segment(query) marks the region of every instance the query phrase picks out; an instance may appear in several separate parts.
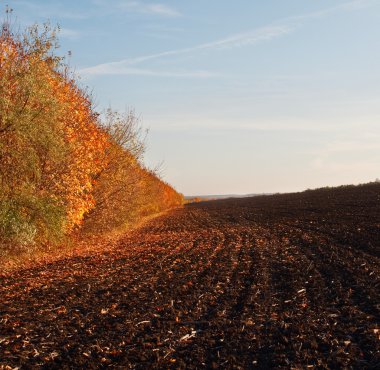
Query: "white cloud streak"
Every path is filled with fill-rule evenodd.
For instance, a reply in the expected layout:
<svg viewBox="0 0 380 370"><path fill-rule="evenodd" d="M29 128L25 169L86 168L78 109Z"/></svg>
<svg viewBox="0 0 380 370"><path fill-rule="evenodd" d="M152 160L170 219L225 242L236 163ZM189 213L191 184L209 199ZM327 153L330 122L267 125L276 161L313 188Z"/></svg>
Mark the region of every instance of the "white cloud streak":
<svg viewBox="0 0 380 370"><path fill-rule="evenodd" d="M53 2L48 4L36 4L35 2L19 0L20 1L15 2L12 6L16 8L19 6L26 8L28 8L28 13L38 15L38 17L49 18L47 19L58 17L66 19L75 20L82 20L88 18L90 14L84 14L79 12L71 11L61 4Z"/></svg>
<svg viewBox="0 0 380 370"><path fill-rule="evenodd" d="M183 15L175 9L164 4L158 3L146 3L141 1L133 0L128 1L92 0L92 2L96 7L101 8L106 8L107 12L116 13L125 12L149 14L158 15L168 17L179 17Z"/></svg>
<svg viewBox="0 0 380 370"><path fill-rule="evenodd" d="M217 76L216 74L206 71L201 70L199 71L157 71L146 69L135 68L126 66L119 66L115 67L104 64L89 72L82 72L85 70L79 70L79 73L86 76L90 75L94 76L99 75L131 75L142 76L165 77L193 78L209 78Z"/></svg>
<svg viewBox="0 0 380 370"><path fill-rule="evenodd" d="M317 11L297 16L293 16L285 19L282 21L305 21L311 19L323 18L337 13L344 12L350 12L370 7L374 5L378 4L377 0L353 0L341 4L324 9Z"/></svg>
<svg viewBox="0 0 380 370"><path fill-rule="evenodd" d="M202 44L192 47L168 51L124 60L120 61L101 64L91 67L80 69L79 73L86 75L90 75L111 74L110 71L122 71L124 67L135 65L151 60L158 59L163 57L174 56L185 54L189 54L197 51L221 49L228 49L250 45L254 45L265 41L269 41L275 38L280 37L291 32L293 27L287 26L269 26L248 32L234 35L218 40L211 42Z"/></svg>
<svg viewBox="0 0 380 370"><path fill-rule="evenodd" d="M285 36L293 32L304 24L304 22L311 19L322 18L342 11L347 12L371 6L375 4L375 0L355 0L322 10L298 16L289 17L273 23L268 26L241 33L231 35L221 39L191 47L172 50L114 62L110 62L80 69L78 72L86 76L108 74L133 74L133 69L127 68L128 66L137 65L149 61L167 57L193 53L201 51L231 49L239 47L250 46ZM171 13L172 9L160 5L150 6L151 11ZM123 6L136 7L142 7L141 10L148 6L136 1L125 2ZM165 72L155 72L156 75L164 73L168 76L180 76L180 74ZM137 69L135 74L142 74L141 70ZM152 72L152 76L154 71L146 71L146 75ZM98 2L104 0L94 0Z"/></svg>
<svg viewBox="0 0 380 370"><path fill-rule="evenodd" d="M309 134L338 134L342 131L342 126L336 125L335 122L327 122L321 119L307 120L303 120L295 118L291 118L278 120L274 119L260 119L258 118L252 119L212 117L203 115L192 115L187 112L179 115L164 115L160 116L155 113L155 115L145 117L155 128L155 130L166 131L191 131L200 129L205 130L210 130L210 132L230 132L231 130L235 132L239 131L244 132L265 132L278 133L293 132ZM351 127L351 124L345 124L344 128Z"/></svg>
<svg viewBox="0 0 380 370"><path fill-rule="evenodd" d="M346 136L346 138L338 138L324 145L316 154L316 156L312 162L312 166L318 169L324 169L334 171L352 170L356 169L358 173L364 171L378 173L380 157L380 133L371 132L370 134L360 131L360 132L352 130Z"/></svg>
<svg viewBox="0 0 380 370"><path fill-rule="evenodd" d="M19 0L13 5L16 6L28 7L29 11L45 18L57 17L74 20L80 20L106 14L125 13L132 13L149 14L166 17L179 17L183 15L180 12L173 8L161 3L145 3L141 1L128 1L94 0L90 0L88 6L88 12L72 11L68 10L63 4L55 1L43 4L37 4L34 2L26 0Z"/></svg>
<svg viewBox="0 0 380 370"><path fill-rule="evenodd" d="M146 5L144 10L151 13L162 15L170 17L177 17L181 16L181 13L174 9L162 4L149 4L147 5Z"/></svg>

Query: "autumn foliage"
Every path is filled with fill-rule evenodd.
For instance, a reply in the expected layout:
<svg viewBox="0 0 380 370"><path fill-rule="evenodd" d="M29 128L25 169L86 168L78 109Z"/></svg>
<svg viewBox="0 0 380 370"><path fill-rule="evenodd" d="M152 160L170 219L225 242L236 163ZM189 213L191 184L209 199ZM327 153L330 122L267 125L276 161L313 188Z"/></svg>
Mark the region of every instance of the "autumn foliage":
<svg viewBox="0 0 380 370"><path fill-rule="evenodd" d="M89 94L79 86L73 74L69 71L62 58L56 56L57 43L56 32L46 25L42 28L35 26L22 33L13 33L8 24L4 22L0 35L0 250L2 254L61 242L74 231L83 230L98 232L119 228L137 221L142 217L183 203L182 196L142 165L141 160L144 147L138 122L133 112L123 115L110 110L103 117L95 111Z"/></svg>

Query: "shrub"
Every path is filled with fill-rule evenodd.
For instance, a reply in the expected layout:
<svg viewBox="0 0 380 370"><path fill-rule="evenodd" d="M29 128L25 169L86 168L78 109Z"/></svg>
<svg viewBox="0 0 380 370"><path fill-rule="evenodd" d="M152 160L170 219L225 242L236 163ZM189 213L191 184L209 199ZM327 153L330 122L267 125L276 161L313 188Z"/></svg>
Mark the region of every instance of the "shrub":
<svg viewBox="0 0 380 370"><path fill-rule="evenodd" d="M164 183L152 172L145 169L141 162L144 146L144 136L139 123L133 112L123 115L108 109L102 123L94 109L91 98L87 92L79 87L75 78L69 71L62 58L56 56L55 51L58 47L56 31L46 24L42 28L35 25L23 33L12 33L8 23L4 23L0 35L0 250L3 254L9 251L15 251L58 242L75 230L79 231L85 218L84 230L97 231L111 230L137 221L141 217L181 203L181 197L169 185Z"/></svg>

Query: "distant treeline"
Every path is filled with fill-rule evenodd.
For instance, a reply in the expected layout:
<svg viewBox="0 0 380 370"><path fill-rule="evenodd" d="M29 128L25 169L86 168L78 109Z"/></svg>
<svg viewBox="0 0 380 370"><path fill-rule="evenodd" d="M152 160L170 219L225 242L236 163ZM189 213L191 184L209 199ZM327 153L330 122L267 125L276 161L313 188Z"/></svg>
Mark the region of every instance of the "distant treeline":
<svg viewBox="0 0 380 370"><path fill-rule="evenodd" d="M42 27L35 26L23 32L13 32L8 22L4 22L0 34L0 254L16 252L36 246L49 246L61 243L68 236L79 231L95 233L117 229L136 222L143 217L183 203L183 196L162 180L152 171L144 167L141 161L144 148L143 136L138 121L132 111L122 115L110 109L101 115L95 111L90 95L78 85L76 78L69 70L64 59L56 55L57 45L56 31L46 24Z"/></svg>

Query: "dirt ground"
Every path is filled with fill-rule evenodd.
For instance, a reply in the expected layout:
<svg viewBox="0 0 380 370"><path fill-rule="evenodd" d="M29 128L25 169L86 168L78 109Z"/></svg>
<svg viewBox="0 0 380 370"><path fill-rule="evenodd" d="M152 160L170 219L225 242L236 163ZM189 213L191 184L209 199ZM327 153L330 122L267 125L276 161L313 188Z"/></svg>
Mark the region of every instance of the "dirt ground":
<svg viewBox="0 0 380 370"><path fill-rule="evenodd" d="M190 369L315 368L380 369L380 183L363 186L316 190L302 193L214 201L188 205L151 221L143 227L126 235L105 252L65 259L30 269L21 269L0 275L0 368L89 369L107 367L123 369L176 368Z"/></svg>

